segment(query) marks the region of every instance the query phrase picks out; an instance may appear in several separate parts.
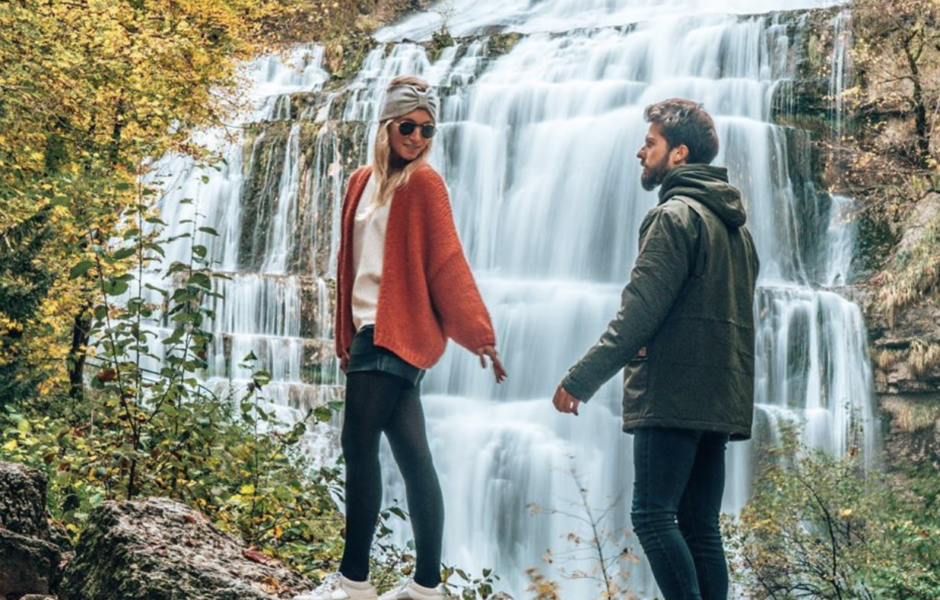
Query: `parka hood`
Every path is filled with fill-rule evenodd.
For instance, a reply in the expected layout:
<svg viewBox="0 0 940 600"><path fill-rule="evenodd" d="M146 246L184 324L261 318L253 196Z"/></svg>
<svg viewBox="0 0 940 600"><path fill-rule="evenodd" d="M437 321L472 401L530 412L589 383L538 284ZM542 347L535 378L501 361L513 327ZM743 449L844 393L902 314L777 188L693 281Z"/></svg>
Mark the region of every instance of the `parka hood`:
<svg viewBox="0 0 940 600"><path fill-rule="evenodd" d="M727 168L701 164L686 164L675 167L668 172L661 185L659 196L661 204L676 196L690 197L705 205L713 212L731 229L738 229L746 223L746 215L739 191L728 182Z"/></svg>

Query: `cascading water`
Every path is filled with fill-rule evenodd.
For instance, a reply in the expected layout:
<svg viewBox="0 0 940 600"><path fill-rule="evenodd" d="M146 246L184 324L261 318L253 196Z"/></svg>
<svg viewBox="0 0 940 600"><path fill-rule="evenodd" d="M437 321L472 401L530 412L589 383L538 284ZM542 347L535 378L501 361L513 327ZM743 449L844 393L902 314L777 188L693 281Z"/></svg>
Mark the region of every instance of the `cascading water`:
<svg viewBox="0 0 940 600"><path fill-rule="evenodd" d="M525 569L539 566L547 549L564 550L564 534L579 531L579 522L563 515L529 515L527 504L576 512L577 488L568 470L574 467L596 508L616 503L604 526L610 529L628 527L632 479L632 438L620 433L620 382L608 383L576 419L556 414L548 400L567 369L596 340L615 311L635 257L639 224L657 198L641 189L636 152L646 131L641 112L647 104L676 95L700 101L715 117L723 148L715 163L725 165L743 193L763 266L756 304L758 321L756 442L731 445L724 510L737 511L748 498L752 456L761 442L773 439L782 420L804 421L804 441L839 454L856 445L873 455L875 439L865 330L858 307L821 287L848 283L854 237L838 210L844 203L813 191L807 164L794 162L809 136L772 124L773 93L795 74L789 32L798 15L741 16L737 13L819 8L815 0L761 0L662 1L651 7L638 0L455 0L379 32L378 40L395 43L375 49L345 91L323 94L318 49L299 49L292 67L271 59L254 64L257 107L241 145L230 146L227 166L200 185L196 170L163 202L164 219L174 224L193 210L179 200L193 197L221 235L212 242L212 255L233 277L212 327L218 334L207 376L218 383L248 377L237 363L251 351L276 378L267 394L288 418L337 394L341 378L331 354L330 294L343 181L353 167L365 163L384 89L394 75L416 74L438 86L443 100L440 132L432 160L449 185L457 226L493 319L510 379L499 387L471 354L452 345L423 387L429 432L448 507L444 560L476 572L491 566L518 597L526 587ZM425 40L445 19L452 34L469 36L495 28L521 33L508 52L485 35L460 41L431 60L424 46L399 39ZM641 562L625 585L643 597L656 592L649 570ZM565 598L596 597L594 582L581 579L563 582ZM395 467L386 452L387 502L405 498ZM177 161L165 169L177 174L191 168ZM318 455L330 453L321 435Z"/></svg>
<svg viewBox="0 0 940 600"><path fill-rule="evenodd" d="M231 278L216 282L216 289L225 299L209 299L215 316L207 326L215 334L207 359L206 384L222 394L233 387L244 389L254 369L241 364L251 354L258 358L254 367L269 371L273 380L263 389L264 407L275 410L282 421L293 423L311 409L339 397L339 368L332 355L331 291L326 279L332 279L335 270L329 258L334 255L338 226L332 208L338 204L342 174L334 164L338 142L334 127L319 127L314 136L315 152L303 152L300 141L310 130L291 120L296 117L292 93L319 98L319 91L330 76L321 69L322 48L313 46L296 48L289 56L261 58L244 67L254 111L232 126L241 133L235 143L218 131L210 131L201 141L225 159L214 169L200 167L187 158L171 157L158 164L153 177L164 182L167 192L158 207L170 226L164 234L171 238L192 230L197 243L206 245L217 270ZM331 430L320 427L308 435L307 454L319 461L330 460L335 453ZM189 262L189 244L184 240L168 244L165 266L174 261ZM146 273L143 282L165 287L156 272ZM218 237L198 232L196 226L212 226ZM145 366L157 371L160 360L145 361ZM160 299L151 293L149 299L158 303Z"/></svg>

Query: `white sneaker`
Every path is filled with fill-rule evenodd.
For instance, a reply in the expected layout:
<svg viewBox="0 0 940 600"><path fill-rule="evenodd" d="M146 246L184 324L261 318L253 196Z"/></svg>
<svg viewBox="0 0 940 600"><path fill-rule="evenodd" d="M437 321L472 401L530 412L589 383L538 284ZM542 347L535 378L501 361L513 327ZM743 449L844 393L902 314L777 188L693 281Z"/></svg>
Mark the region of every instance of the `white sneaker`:
<svg viewBox="0 0 940 600"><path fill-rule="evenodd" d="M319 587L311 592L294 597L293 600L378 600L377 590L369 581L359 582L348 579L340 573L333 573L325 578Z"/></svg>
<svg viewBox="0 0 940 600"><path fill-rule="evenodd" d="M378 600L447 600L447 596L443 592L441 584L434 588L428 588L420 585L411 580L406 580L393 589L382 595Z"/></svg>

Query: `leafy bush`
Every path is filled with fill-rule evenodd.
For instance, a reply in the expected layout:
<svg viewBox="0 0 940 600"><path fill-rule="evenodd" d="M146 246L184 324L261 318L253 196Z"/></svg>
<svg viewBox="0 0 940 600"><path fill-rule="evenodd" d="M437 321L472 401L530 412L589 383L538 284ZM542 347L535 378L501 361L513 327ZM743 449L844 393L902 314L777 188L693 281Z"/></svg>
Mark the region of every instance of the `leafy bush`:
<svg viewBox="0 0 940 600"><path fill-rule="evenodd" d="M763 467L754 484L754 494L737 519L727 521L735 578L750 598L784 600L803 598L851 600L926 600L940 597L940 513L935 497L940 485L940 476L931 467L908 478L865 471L856 452L837 459L819 452L800 448L799 455L791 442Z"/></svg>
<svg viewBox="0 0 940 600"><path fill-rule="evenodd" d="M270 376L256 369L249 384L220 397L198 383L213 335L202 326L215 315L204 306L207 297L216 296L206 246L195 243L196 232L215 236L213 229L191 222L192 230L179 237L190 240L189 263L174 262L165 269L165 280L175 287L165 288L143 283L143 270L157 267L163 255L162 222L148 211L144 196L126 216L127 225L119 241L110 245L92 244L93 258L80 261L71 270L72 278L93 277L100 296L93 308L91 356L97 370L84 394L38 405L26 403L8 404L2 417L4 459L25 463L44 470L49 478L50 512L76 539L91 508L107 500L167 495L205 512L215 523L311 575L327 570L339 557L343 521L330 494L339 486L338 470L325 467L312 474L298 451L310 415L291 426L277 422L274 413L265 410L263 390ZM160 373L151 374L142 366L147 358L160 359ZM158 341L154 325L161 320L169 325L170 334ZM332 412L324 406L312 416L329 419ZM148 288L160 300L156 304L146 298ZM255 357L250 355L243 366L253 368Z"/></svg>

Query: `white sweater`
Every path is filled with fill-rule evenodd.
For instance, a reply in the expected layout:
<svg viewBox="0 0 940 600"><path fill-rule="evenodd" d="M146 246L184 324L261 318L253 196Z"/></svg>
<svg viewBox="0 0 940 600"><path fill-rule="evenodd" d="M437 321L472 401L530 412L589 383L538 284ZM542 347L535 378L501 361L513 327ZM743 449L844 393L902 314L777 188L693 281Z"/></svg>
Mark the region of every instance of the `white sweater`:
<svg viewBox="0 0 940 600"><path fill-rule="evenodd" d="M351 300L353 323L357 331L366 325L375 325L383 265L385 237L391 200L377 208L373 207L372 200L377 191L374 178L370 176L362 195L356 213L352 248L353 252L353 270L355 275Z"/></svg>

